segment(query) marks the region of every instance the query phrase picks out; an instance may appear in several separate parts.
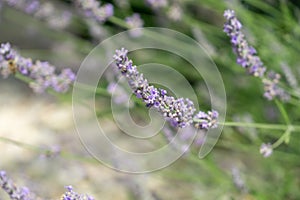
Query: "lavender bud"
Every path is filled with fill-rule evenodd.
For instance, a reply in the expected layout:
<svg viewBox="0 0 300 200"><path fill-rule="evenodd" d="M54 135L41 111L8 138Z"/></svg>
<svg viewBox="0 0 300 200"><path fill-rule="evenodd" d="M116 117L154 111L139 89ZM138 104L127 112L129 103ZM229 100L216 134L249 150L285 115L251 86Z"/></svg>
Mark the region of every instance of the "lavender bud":
<svg viewBox="0 0 300 200"><path fill-rule="evenodd" d="M291 98L290 97L283 89L278 86L279 81L281 77L280 74L270 71L269 73L268 71L267 77L262 80L264 85L264 89L265 91L263 96L269 100L272 100L276 97L280 98L283 101L287 101Z"/></svg>
<svg viewBox="0 0 300 200"><path fill-rule="evenodd" d="M269 143L267 144L263 143L260 148L260 155L261 153L264 157L268 157L272 155L273 149L271 144Z"/></svg>
<svg viewBox="0 0 300 200"><path fill-rule="evenodd" d="M195 126L195 127L201 129L205 129L207 130L211 128L216 128L217 126L218 112L213 110L212 111L208 111L208 113L202 112L203 111L197 112L199 113L194 116Z"/></svg>

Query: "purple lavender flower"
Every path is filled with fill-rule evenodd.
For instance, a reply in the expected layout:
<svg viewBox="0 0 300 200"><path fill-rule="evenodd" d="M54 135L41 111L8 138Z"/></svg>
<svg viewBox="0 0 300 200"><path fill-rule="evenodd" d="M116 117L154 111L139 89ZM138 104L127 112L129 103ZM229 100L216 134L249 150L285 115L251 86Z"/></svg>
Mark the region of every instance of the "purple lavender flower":
<svg viewBox="0 0 300 200"><path fill-rule="evenodd" d="M268 157L272 155L273 149L271 144L269 143L267 144L263 143L260 148L260 155L261 153L264 157Z"/></svg>
<svg viewBox="0 0 300 200"><path fill-rule="evenodd" d="M162 8L164 8L168 5L168 1L166 0L146 0L149 5L155 9Z"/></svg>
<svg viewBox="0 0 300 200"><path fill-rule="evenodd" d="M256 54L256 50L248 44L243 33L242 32L241 33L242 25L239 20L235 17L235 14L233 10L227 10L224 12L224 16L227 20L224 26L224 32L231 38L231 42L235 53L236 53L237 57L237 63L241 65L243 67L247 69L248 73L254 76L262 77L265 73L266 69L263 64L259 57Z"/></svg>
<svg viewBox="0 0 300 200"><path fill-rule="evenodd" d="M123 48L119 50L116 50L116 54L112 57L116 60L116 65L123 75L127 78L129 85L133 91L137 98L141 98L145 102L147 107L154 107L169 121L172 126L182 128L191 125L194 121L192 120L196 119L196 127L202 129L215 128L217 123L216 122L218 115L216 111L208 112L207 117L205 118L201 118L202 121L198 120L198 118L193 117L194 113L196 110L192 101L188 99L180 98L176 99L175 97L167 95L167 91L163 89L156 88L153 86L149 85L148 80L143 77L143 74L139 73L136 66L132 64L134 63L127 56L128 50Z"/></svg>
<svg viewBox="0 0 300 200"><path fill-rule="evenodd" d="M40 0L3 0L3 2L10 6L23 12L31 15L39 19L44 21L51 27L57 29L61 29L65 28L70 24L72 15L71 12L67 11L61 11L55 8L55 7L52 3L48 2L43 3L42 4Z"/></svg>
<svg viewBox="0 0 300 200"><path fill-rule="evenodd" d="M140 28L143 27L144 23L139 14L136 13L131 16L130 16L125 19L126 24L128 25L130 29ZM137 29L135 30L129 30L129 32L132 37L136 37L140 36L142 32L140 31L142 30Z"/></svg>
<svg viewBox="0 0 300 200"><path fill-rule="evenodd" d="M171 5L169 8L168 13L167 11L167 15L171 20L175 21L178 21L182 19L183 12L181 8L178 4L174 3L176 4Z"/></svg>
<svg viewBox="0 0 300 200"><path fill-rule="evenodd" d="M201 111L197 113L194 117L195 125L196 128L205 129L207 130L211 128L216 128L217 126L218 112L213 110L212 111L208 111L208 113L206 113Z"/></svg>
<svg viewBox="0 0 300 200"><path fill-rule="evenodd" d="M17 187L11 179L7 177L7 176L5 171L0 171L0 187L9 195L12 200L32 200L34 199L34 195L30 192L28 188L24 187Z"/></svg>
<svg viewBox="0 0 300 200"><path fill-rule="evenodd" d="M25 8L25 12L29 14L33 14L34 13L38 10L40 6L40 2L38 0L34 0L29 2L28 3Z"/></svg>
<svg viewBox="0 0 300 200"><path fill-rule="evenodd" d="M283 101L288 101L290 97L288 94L286 94L284 90L278 86L279 81L281 77L280 74L271 71L267 74L267 78L264 78L263 81L265 93L264 91L264 97L268 99L268 100L272 100L273 99L277 96Z"/></svg>
<svg viewBox="0 0 300 200"><path fill-rule="evenodd" d="M242 26L241 22L237 19L233 10L227 10L224 12L224 16L227 20L224 25L224 32L232 39L230 39L234 52L237 56L237 63L247 70L250 75L261 78L264 85L265 92L263 96L269 100L275 99L273 98L278 97L283 100L288 100L289 96L284 90L277 85L281 76L274 78L270 78L269 75L265 77L266 68L260 58L256 55L257 53L254 47L250 46L247 41L244 34L241 32Z"/></svg>
<svg viewBox="0 0 300 200"><path fill-rule="evenodd" d="M95 0L76 0L75 2L80 10L83 11L84 15L87 17L93 18L94 19L100 23L102 23L106 21L109 17L113 16L114 12L113 5L111 4L107 4L100 6L100 2Z"/></svg>
<svg viewBox="0 0 300 200"><path fill-rule="evenodd" d="M71 186L66 186L65 188L67 189L67 193L66 191L65 194L60 198L63 200L94 200L94 198L88 195L85 195L79 194L74 191L73 192L73 187Z"/></svg>
<svg viewBox="0 0 300 200"><path fill-rule="evenodd" d="M60 74L55 74L55 67L47 62L43 62L38 60L34 62L29 58L25 58L20 55L14 50L10 47L12 46L8 43L2 43L0 46L0 71L4 78L11 74L20 73L21 75L29 77L33 80L29 85L35 92L40 93L44 91L48 88L53 88L56 92L65 93L73 83L76 77L74 73L73 73L71 69L63 69Z"/></svg>

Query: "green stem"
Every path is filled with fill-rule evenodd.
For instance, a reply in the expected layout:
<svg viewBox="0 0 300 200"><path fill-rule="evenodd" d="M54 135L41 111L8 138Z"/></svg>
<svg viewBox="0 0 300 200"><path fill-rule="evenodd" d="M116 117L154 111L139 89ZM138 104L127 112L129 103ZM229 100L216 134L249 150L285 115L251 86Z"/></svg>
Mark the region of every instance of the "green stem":
<svg viewBox="0 0 300 200"><path fill-rule="evenodd" d="M27 77L22 75L23 74L17 73L15 74L15 78L16 78L26 83L29 83L33 81L33 80Z"/></svg>
<svg viewBox="0 0 300 200"><path fill-rule="evenodd" d="M111 96L109 92L105 89L100 87L95 88L95 87L82 83L76 82L75 87L79 87L78 88L93 92L95 92L96 94L105 95L103 96L109 97Z"/></svg>
<svg viewBox="0 0 300 200"><path fill-rule="evenodd" d="M13 145L21 147L25 149L27 149L32 150L37 152L41 152L41 149L35 146L28 144L27 144L17 141L4 137L0 136L0 141L7 143L13 144Z"/></svg>
<svg viewBox="0 0 300 200"><path fill-rule="evenodd" d="M291 131L300 131L300 125L293 125L275 124L269 124L257 123L253 123L235 122L223 122L225 123L220 123L218 124L230 127L247 127L264 129L279 130L285 130L289 127L291 127Z"/></svg>
<svg viewBox="0 0 300 200"><path fill-rule="evenodd" d="M124 28L127 29L131 28L124 22L125 21L121 19L114 16L111 17L107 20L114 24Z"/></svg>
<svg viewBox="0 0 300 200"><path fill-rule="evenodd" d="M291 124L290 120L286 111L281 102L280 103L278 99L275 99L276 106L277 106L282 116L285 121L286 124L289 125Z"/></svg>
<svg viewBox="0 0 300 200"><path fill-rule="evenodd" d="M272 144L272 147L273 149L277 147L283 143L283 142L288 143L289 141L290 135L293 130L293 127L289 126L284 133L276 142Z"/></svg>

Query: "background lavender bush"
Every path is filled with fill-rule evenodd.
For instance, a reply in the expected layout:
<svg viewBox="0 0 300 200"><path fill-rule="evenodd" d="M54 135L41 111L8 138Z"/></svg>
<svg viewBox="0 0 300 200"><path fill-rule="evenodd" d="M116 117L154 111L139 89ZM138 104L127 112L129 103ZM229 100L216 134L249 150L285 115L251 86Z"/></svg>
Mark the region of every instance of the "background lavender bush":
<svg viewBox="0 0 300 200"><path fill-rule="evenodd" d="M22 58L31 58L32 63L47 61L51 69L51 79L47 76L42 76L42 83L49 89L38 95L27 84L29 80L10 71L10 77L0 79L0 140L1 144L0 169L0 199L9 199L11 195L2 181L7 177L17 187L16 192L27 194L27 187L33 198L56 199L73 195L91 196L95 199L300 199L300 167L299 131L290 132L284 128L289 124L300 125L299 47L300 27L300 4L296 1L287 1L271 0L266 2L254 0L232 1L201 1L147 0L79 1L0 0L0 43L9 42ZM201 43L217 65L225 84L227 96L227 122L244 123L244 126L226 126L214 150L203 160L198 159L197 152L203 138L199 135L195 144L185 156L167 168L157 172L141 175L135 175L120 173L101 165L86 152L77 137L72 119L71 92L67 89L74 78L70 72L65 73L66 87L57 87L57 77L67 67L76 73L84 57L100 42L106 38L128 28L152 26L170 28L188 35ZM164 52L145 50L129 54L134 63L155 62L171 66L185 76L192 85L198 96L198 102L204 111L210 110L210 100L205 84L184 61ZM246 46L239 46L233 36L237 33L227 29L223 32L224 26L231 18L223 14L226 9L233 9L242 27L234 30L244 35L250 53L257 60L256 55L271 74L260 73L258 77L254 75L252 64L245 61L245 48L237 49ZM105 81L99 83L100 94L97 94L97 114L99 119L111 128L110 99L108 87L116 81L114 74L108 72ZM147 123L147 109L142 103L133 101L130 109L139 123ZM291 97L283 101L265 93L274 89L274 83ZM1 46L1 72L11 59ZM248 124L263 123L272 126L256 127ZM166 143L169 138L161 137L160 142ZM139 32L132 32L132 37L139 37ZM122 88L118 101L122 102ZM37 79L24 73L26 78ZM119 131L111 127L112 132ZM167 129L165 135L171 134Z"/></svg>

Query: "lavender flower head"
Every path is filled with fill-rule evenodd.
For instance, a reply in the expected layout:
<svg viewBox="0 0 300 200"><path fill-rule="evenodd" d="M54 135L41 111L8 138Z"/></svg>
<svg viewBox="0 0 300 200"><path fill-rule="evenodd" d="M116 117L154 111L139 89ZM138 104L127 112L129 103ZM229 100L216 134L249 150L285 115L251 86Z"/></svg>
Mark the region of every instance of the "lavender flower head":
<svg viewBox="0 0 300 200"><path fill-rule="evenodd" d="M148 80L143 77L143 74L139 73L136 66L132 64L134 63L127 56L128 50L123 48L117 51L116 49L116 54L112 57L116 60L116 65L121 72L123 76L127 78L129 85L136 96L141 99L145 102L147 107L155 107L165 118L174 127L183 128L192 124L195 118L194 113L196 110L192 101L188 99L180 98L176 98L172 96L167 95L167 91L163 89L157 88L151 85L149 85ZM215 128L216 124L217 112L213 111L214 112L209 112L202 118L196 122L196 127L202 129Z"/></svg>
<svg viewBox="0 0 300 200"><path fill-rule="evenodd" d="M163 8L167 7L168 3L168 1L166 0L146 0L149 5L155 9L162 8Z"/></svg>
<svg viewBox="0 0 300 200"><path fill-rule="evenodd" d="M274 77L269 75L270 71L265 77L266 68L261 60L257 55L257 52L254 47L250 46L247 41L244 34L241 32L242 26L241 22L237 19L233 10L227 10L224 12L224 16L227 20L224 25L224 31L230 38L234 53L237 55L237 63L247 70L250 75L261 78L264 85L264 91L265 89L264 97L271 100L278 96L281 100L286 101L289 99L289 95L281 88L278 86L280 75L278 74Z"/></svg>
<svg viewBox="0 0 300 200"><path fill-rule="evenodd" d="M268 100L272 100L273 98L277 96L283 101L287 101L291 98L290 97L283 89L278 86L279 81L281 77L280 74L279 74L272 71L268 72L267 76L268 77L263 79L265 93L264 91L264 97L268 99Z"/></svg>
<svg viewBox="0 0 300 200"><path fill-rule="evenodd" d="M144 21L143 21L138 13L137 13L133 14L133 15L126 18L125 19L126 24L128 25L130 29L140 28L143 27L144 23ZM137 29L135 30L129 30L130 35L133 37L137 37L141 35L142 34L141 30Z"/></svg>
<svg viewBox="0 0 300 200"><path fill-rule="evenodd" d="M105 4L101 6L100 7L100 2L96 0L75 0L75 2L80 10L83 11L84 15L87 17L89 17L95 19L97 22L102 23L106 21L109 17L113 16L114 12L114 9L112 4Z"/></svg>
<svg viewBox="0 0 300 200"><path fill-rule="evenodd" d="M71 186L66 186L67 192L65 192L65 193L61 198L61 200L94 200L94 198L88 195L85 195L79 194L74 191L73 192L73 187Z"/></svg>
<svg viewBox="0 0 300 200"><path fill-rule="evenodd" d="M61 74L55 74L55 67L47 62L39 61L34 62L29 58L24 58L13 49L11 47L10 43L2 43L0 46L0 72L4 78L8 77L10 74L14 74L18 73L33 80L29 84L30 86L35 92L40 93L44 92L47 88L52 88L54 91L62 93L67 92L70 86L74 82L76 77L72 70L67 68L62 70Z"/></svg>
<svg viewBox="0 0 300 200"><path fill-rule="evenodd" d="M50 2L45 2L38 0L3 0L7 5L19 10L25 13L33 16L39 19L44 21L51 27L55 29L63 29L67 27L71 22L72 17L72 13L68 11L62 11L58 9Z"/></svg>
<svg viewBox="0 0 300 200"><path fill-rule="evenodd" d="M235 14L233 10L227 10L224 12L224 16L227 20L224 26L224 32L231 38L231 42L234 51L237 56L237 63L243 67L247 69L248 73L254 76L262 77L265 73L266 69L263 64L259 57L256 55L256 51L253 47L249 45L245 38L244 34L241 32L242 26L241 22L235 17Z"/></svg>
<svg viewBox="0 0 300 200"><path fill-rule="evenodd" d="M263 143L260 148L260 154L262 154L264 158L271 156L273 152L273 149L271 144L269 143L267 144Z"/></svg>
<svg viewBox="0 0 300 200"><path fill-rule="evenodd" d="M32 200L34 199L34 195L31 193L30 192L28 188L24 187L17 187L10 178L8 178L5 171L0 171L0 186L10 197L10 199L15 200Z"/></svg>
<svg viewBox="0 0 300 200"><path fill-rule="evenodd" d="M171 20L176 21L180 21L182 18L183 12L181 8L178 4L174 4L170 6L168 11L167 14L167 15Z"/></svg>
<svg viewBox="0 0 300 200"><path fill-rule="evenodd" d="M217 126L218 112L214 110L210 111L207 112L209 113L207 113L200 111L199 113L195 115L194 119L195 123L195 127L200 129L204 129L208 130L210 128L216 128Z"/></svg>

